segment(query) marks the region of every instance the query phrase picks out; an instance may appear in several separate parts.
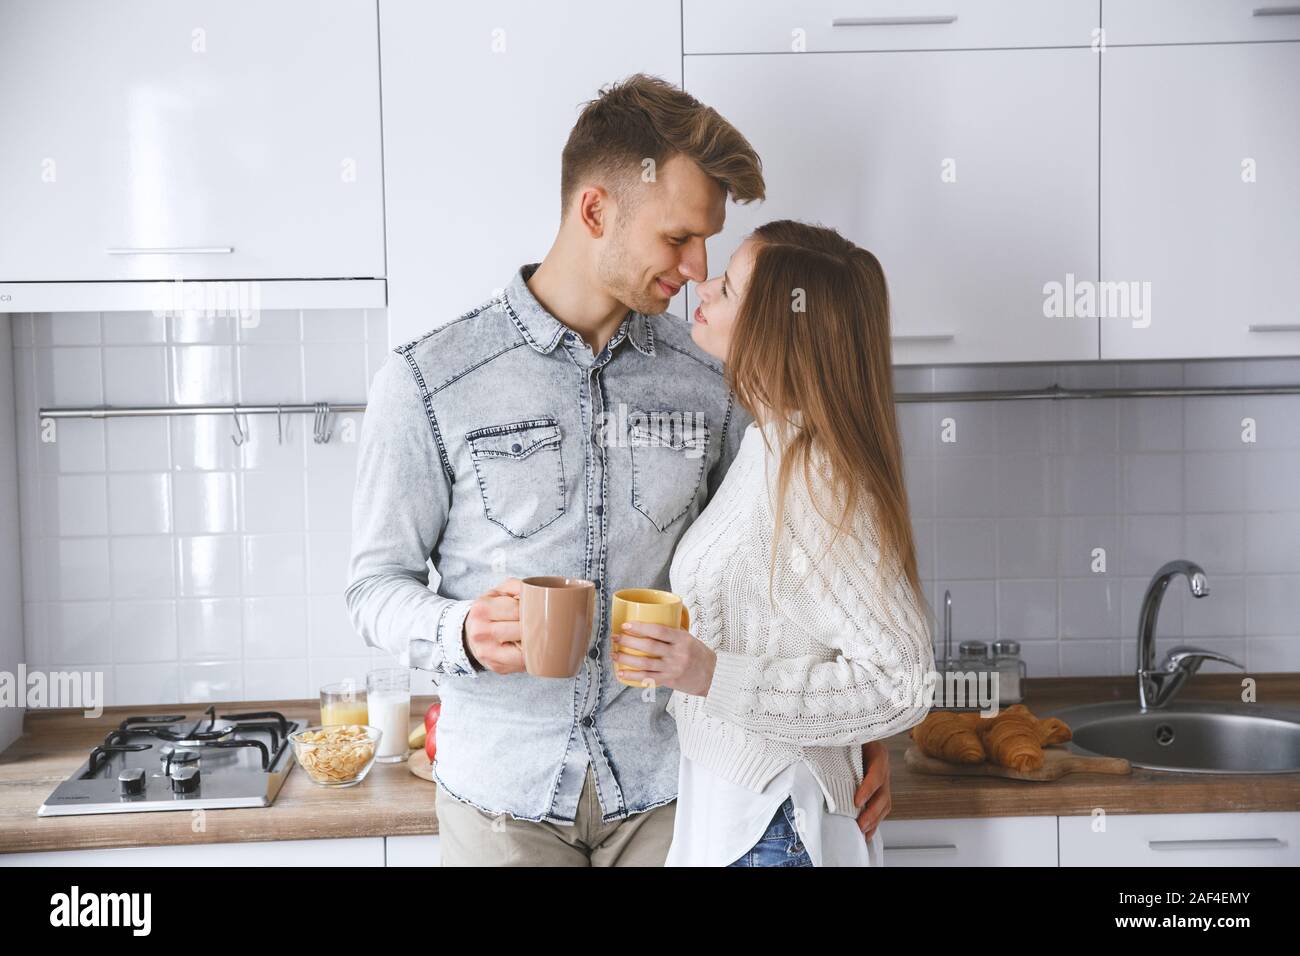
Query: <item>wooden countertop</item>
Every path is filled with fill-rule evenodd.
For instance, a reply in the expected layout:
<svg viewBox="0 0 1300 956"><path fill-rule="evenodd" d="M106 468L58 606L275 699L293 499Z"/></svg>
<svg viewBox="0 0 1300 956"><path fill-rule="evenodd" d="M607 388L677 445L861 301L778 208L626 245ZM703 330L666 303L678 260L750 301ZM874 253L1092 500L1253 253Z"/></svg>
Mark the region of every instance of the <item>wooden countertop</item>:
<svg viewBox="0 0 1300 956"><path fill-rule="evenodd" d="M202 831L195 833L193 813L151 812L38 818L35 811L52 789L83 762L89 749L127 714L197 711L197 705L112 708L93 721L74 710L28 710L23 735L0 756L0 853L133 846L435 834L438 830L434 807L435 785L411 775L405 764L375 765L365 781L355 788L331 789L315 786L300 768L292 768L274 804L267 808L207 810ZM1255 775L1177 774L1135 769L1130 776L1074 774L1046 784L991 778L929 776L911 772L902 759L910 739L905 732L889 739L893 800L889 820L1032 815L1085 815L1102 806L1109 813L1300 811L1300 774ZM1027 680L1025 704L1038 715L1058 708L1102 701L1135 700L1134 678L1044 678ZM1240 677L1230 674L1195 675L1181 693L1179 700L1240 700ZM1277 706L1300 707L1300 674L1256 675L1258 699ZM292 718L319 719L317 701L238 702L217 707L244 710L276 709ZM414 727L433 698L415 698L411 704Z"/></svg>

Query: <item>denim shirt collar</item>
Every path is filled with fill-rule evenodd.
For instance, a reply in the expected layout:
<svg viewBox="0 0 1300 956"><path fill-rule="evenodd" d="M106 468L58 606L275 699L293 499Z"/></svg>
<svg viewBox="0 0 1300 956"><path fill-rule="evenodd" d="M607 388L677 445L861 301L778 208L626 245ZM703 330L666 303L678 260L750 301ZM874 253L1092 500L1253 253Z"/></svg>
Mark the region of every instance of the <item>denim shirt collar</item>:
<svg viewBox="0 0 1300 956"><path fill-rule="evenodd" d="M503 292L503 301L506 309L525 341L538 352L547 354L554 350L569 329L544 308L527 286L527 282L540 263L521 266ZM650 356L655 354L652 328L645 315L631 310L607 346L612 351L626 335L641 353Z"/></svg>

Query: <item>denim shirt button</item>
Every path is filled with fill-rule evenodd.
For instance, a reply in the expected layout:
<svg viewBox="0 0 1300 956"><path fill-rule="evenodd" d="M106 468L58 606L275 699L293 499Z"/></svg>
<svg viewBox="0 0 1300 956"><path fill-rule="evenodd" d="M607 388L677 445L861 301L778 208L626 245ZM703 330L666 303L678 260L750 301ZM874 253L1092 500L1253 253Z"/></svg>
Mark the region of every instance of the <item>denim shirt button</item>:
<svg viewBox="0 0 1300 956"><path fill-rule="evenodd" d="M516 442L511 445L511 451L518 454L522 449L522 445Z"/></svg>
<svg viewBox="0 0 1300 956"><path fill-rule="evenodd" d="M603 505L596 505L594 510L597 516L601 516L603 513Z"/></svg>
<svg viewBox="0 0 1300 956"><path fill-rule="evenodd" d="M600 656L600 651L598 647L593 647L589 652L589 657L593 660L599 660Z"/></svg>
<svg viewBox="0 0 1300 956"><path fill-rule="evenodd" d="M594 725L594 716L588 715L582 719L582 722L585 726L590 727Z"/></svg>

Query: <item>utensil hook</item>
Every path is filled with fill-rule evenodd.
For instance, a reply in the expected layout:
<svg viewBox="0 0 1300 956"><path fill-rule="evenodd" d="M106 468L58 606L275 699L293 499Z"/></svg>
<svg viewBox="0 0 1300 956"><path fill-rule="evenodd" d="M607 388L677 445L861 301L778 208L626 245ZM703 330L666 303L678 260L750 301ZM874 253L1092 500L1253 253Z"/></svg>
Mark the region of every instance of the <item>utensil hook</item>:
<svg viewBox="0 0 1300 956"><path fill-rule="evenodd" d="M316 411L314 441L319 444L329 443L332 431L329 421L331 412L328 401L315 404Z"/></svg>

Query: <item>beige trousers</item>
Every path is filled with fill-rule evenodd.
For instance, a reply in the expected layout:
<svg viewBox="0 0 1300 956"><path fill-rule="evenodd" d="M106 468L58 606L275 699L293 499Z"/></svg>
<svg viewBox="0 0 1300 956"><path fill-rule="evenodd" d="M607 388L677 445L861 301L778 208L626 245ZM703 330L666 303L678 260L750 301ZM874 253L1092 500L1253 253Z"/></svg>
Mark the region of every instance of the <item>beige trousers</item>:
<svg viewBox="0 0 1300 956"><path fill-rule="evenodd" d="M573 826L518 820L506 814L495 816L449 796L438 787L435 802L440 838L441 865L445 866L663 866L673 836L676 801L608 823L602 823L593 770L589 765Z"/></svg>

